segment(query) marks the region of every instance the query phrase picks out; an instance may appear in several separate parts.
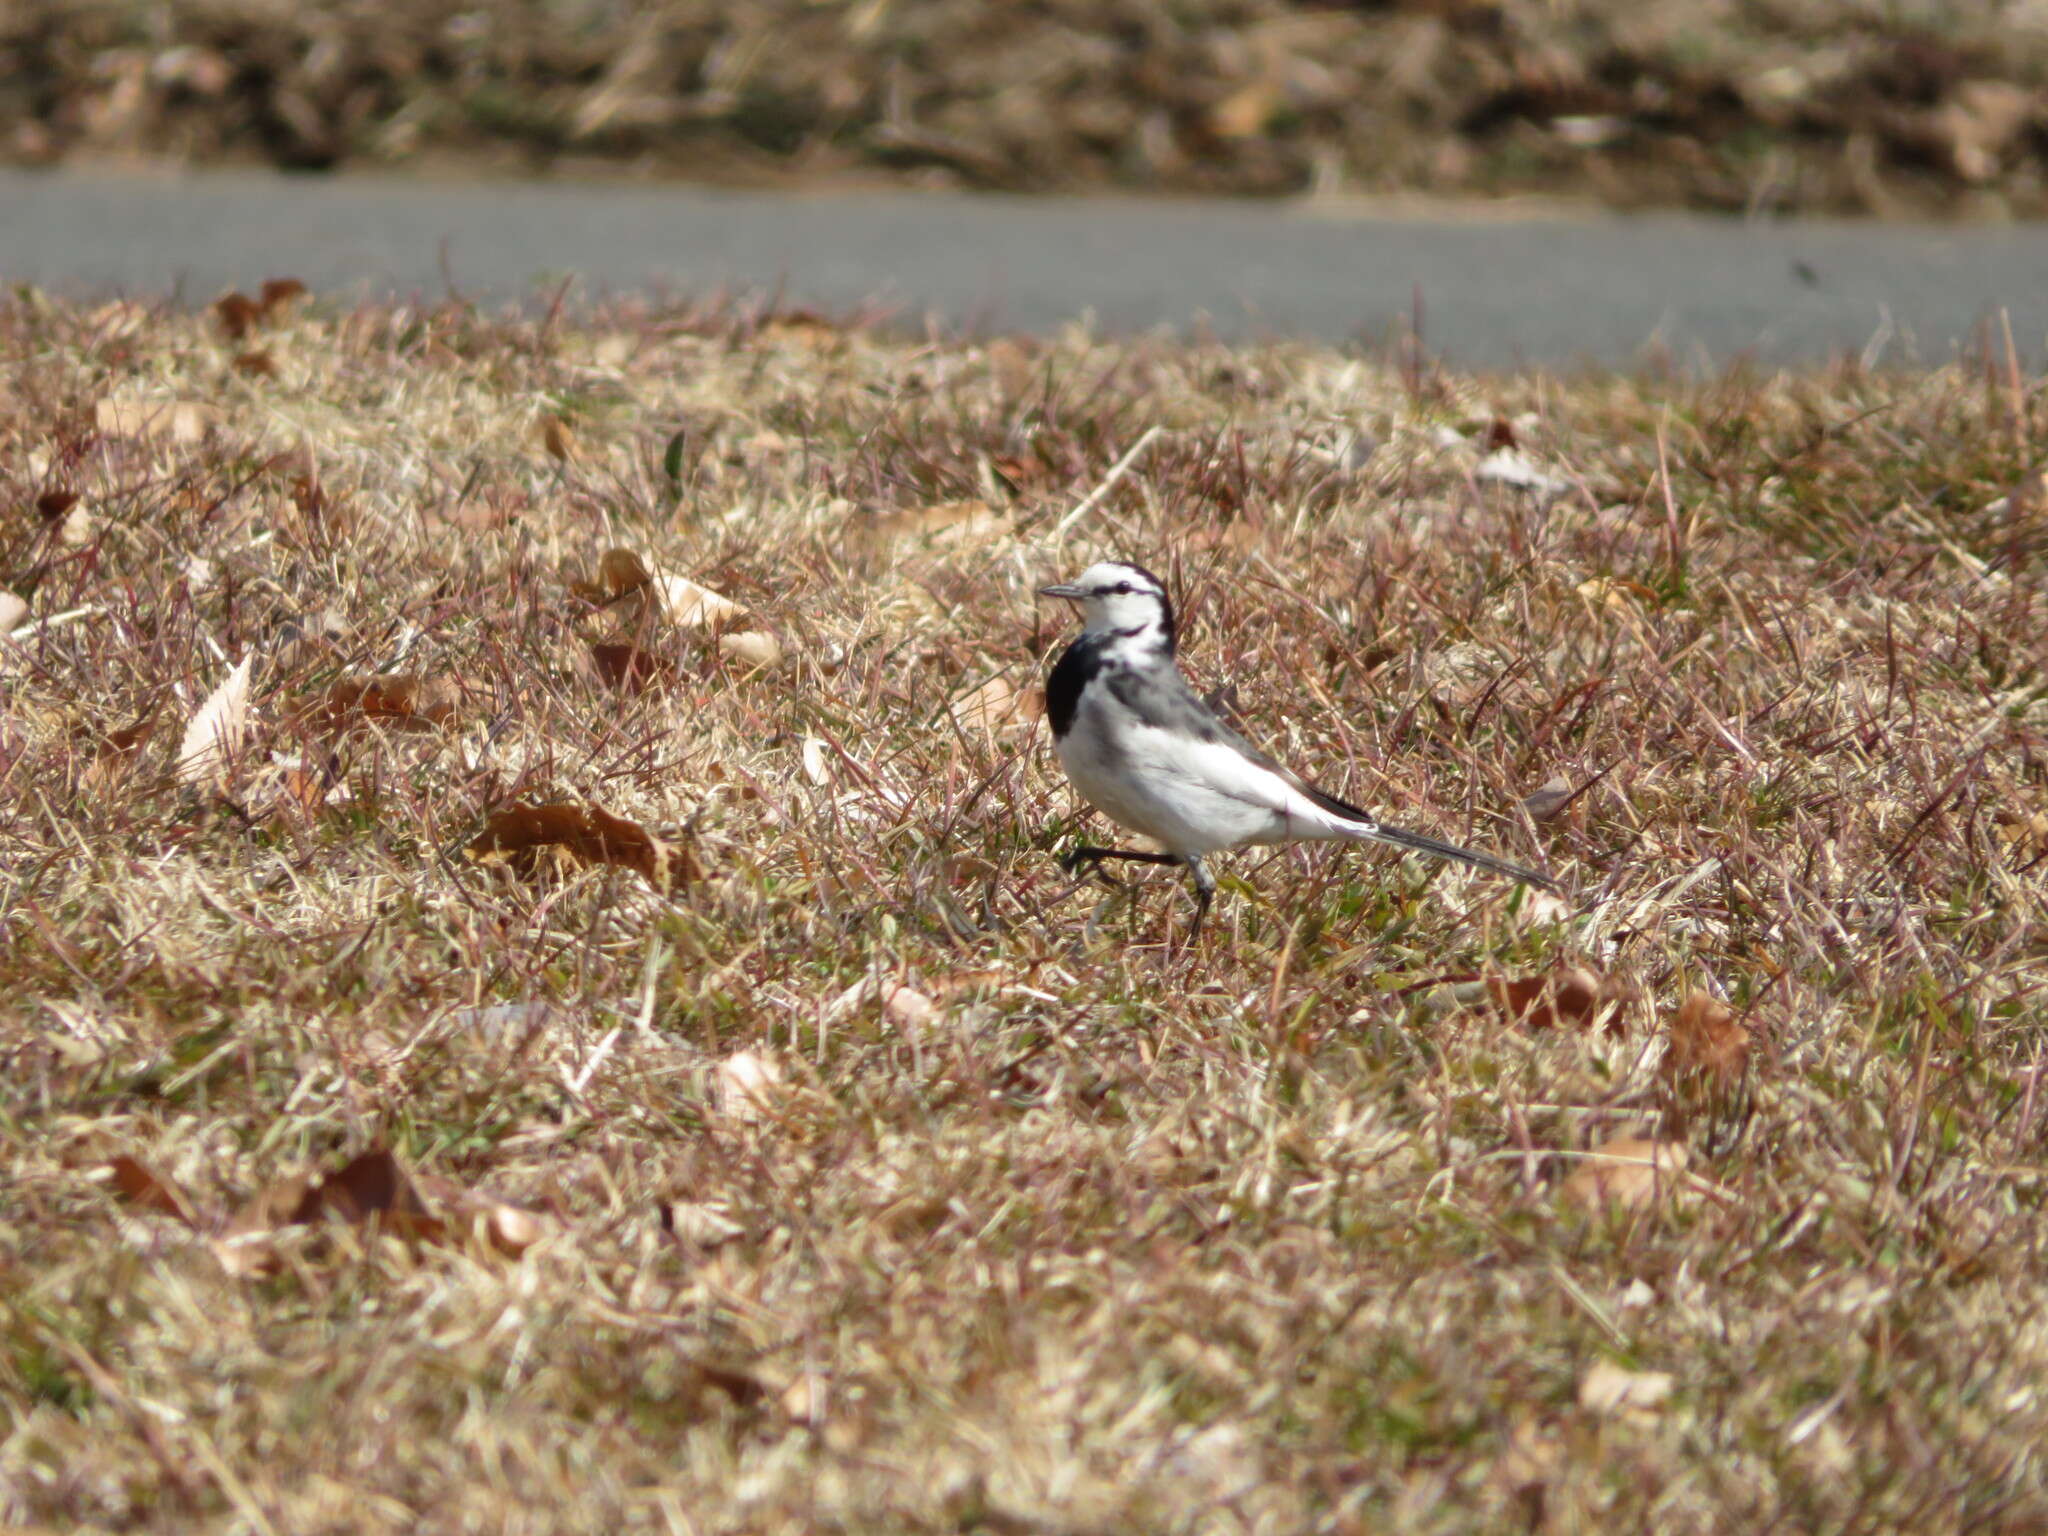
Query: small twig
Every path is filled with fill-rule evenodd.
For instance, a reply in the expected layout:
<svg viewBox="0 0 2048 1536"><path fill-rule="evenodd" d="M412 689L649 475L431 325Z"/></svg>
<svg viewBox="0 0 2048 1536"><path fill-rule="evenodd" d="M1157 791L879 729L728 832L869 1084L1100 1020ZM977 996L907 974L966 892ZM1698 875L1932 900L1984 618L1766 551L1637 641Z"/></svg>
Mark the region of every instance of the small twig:
<svg viewBox="0 0 2048 1536"><path fill-rule="evenodd" d="M1156 424L1146 430L1109 471L1087 497L1062 518L1055 530L1056 535L1063 535L1080 519L1096 508L1108 494L1127 475L1138 459L1162 433L1162 429Z"/></svg>

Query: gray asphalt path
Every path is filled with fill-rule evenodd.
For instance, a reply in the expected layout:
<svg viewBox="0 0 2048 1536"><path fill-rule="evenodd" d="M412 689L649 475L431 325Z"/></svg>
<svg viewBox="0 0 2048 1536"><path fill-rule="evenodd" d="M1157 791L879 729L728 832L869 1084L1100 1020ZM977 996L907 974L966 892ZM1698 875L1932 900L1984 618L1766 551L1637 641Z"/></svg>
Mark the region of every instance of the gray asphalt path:
<svg viewBox="0 0 2048 1536"><path fill-rule="evenodd" d="M1833 223L1749 224L1684 216L1579 219L1394 217L1310 205L1017 198L883 192L780 195L663 186L280 177L254 171L167 175L0 171L0 281L36 283L64 293L211 298L225 288L290 274L328 295L443 297L450 287L482 301L527 300L572 273L584 298L623 290L781 292L787 301L838 310L879 298L905 319L979 330L1044 330L1087 312L1108 333L1205 326L1224 337L1272 335L1381 340L1401 334L1418 310L1428 350L1459 366L1626 364L1666 357L1682 366L1718 366L1745 354L1769 363L1857 355L1890 362L1943 360L1970 346L2004 310L2025 363L2039 363L2048 333L2048 226L1940 229Z"/></svg>

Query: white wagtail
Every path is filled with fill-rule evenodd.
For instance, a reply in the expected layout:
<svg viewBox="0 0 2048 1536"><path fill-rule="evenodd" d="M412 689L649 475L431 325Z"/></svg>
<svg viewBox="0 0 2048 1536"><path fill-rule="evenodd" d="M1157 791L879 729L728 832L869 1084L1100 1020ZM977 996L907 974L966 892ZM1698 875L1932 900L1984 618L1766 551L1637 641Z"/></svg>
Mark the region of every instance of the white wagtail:
<svg viewBox="0 0 2048 1536"><path fill-rule="evenodd" d="M1198 932L1216 888L1202 858L1222 848L1303 840L1373 841L1453 860L1554 890L1557 882L1539 871L1393 826L1313 786L1239 737L1187 684L1177 666L1175 615L1163 584L1144 567L1108 560L1092 566L1074 582L1042 587L1041 594L1077 603L1085 628L1060 656L1047 681L1047 709L1061 766L1084 799L1116 822L1161 844L1161 853L1083 846L1066 857L1070 871L1110 858L1186 866L1194 880L1197 908L1191 933Z"/></svg>

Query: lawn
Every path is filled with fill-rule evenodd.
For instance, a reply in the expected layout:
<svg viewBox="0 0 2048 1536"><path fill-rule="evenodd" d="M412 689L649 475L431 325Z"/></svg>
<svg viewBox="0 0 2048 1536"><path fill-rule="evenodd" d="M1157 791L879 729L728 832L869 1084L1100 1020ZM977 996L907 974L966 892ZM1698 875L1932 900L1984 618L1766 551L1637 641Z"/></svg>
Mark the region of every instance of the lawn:
<svg viewBox="0 0 2048 1536"><path fill-rule="evenodd" d="M37 1530L858 1532L2036 1530L2048 1521L2044 1034L2048 798L2043 401L2000 337L1950 368L1668 378L1446 375L1425 359L1091 337L955 343L799 313L341 308L285 287L202 312L11 297L0 314L0 786L0 1520ZM1190 945L1186 883L1163 869L1077 889L1058 854L1105 831L1062 783L1034 691L1073 621L1034 590L1108 554L1142 559L1180 594L1187 670L1260 743L1392 820L1555 871L1563 898L1365 848L1228 856L1210 929Z"/></svg>

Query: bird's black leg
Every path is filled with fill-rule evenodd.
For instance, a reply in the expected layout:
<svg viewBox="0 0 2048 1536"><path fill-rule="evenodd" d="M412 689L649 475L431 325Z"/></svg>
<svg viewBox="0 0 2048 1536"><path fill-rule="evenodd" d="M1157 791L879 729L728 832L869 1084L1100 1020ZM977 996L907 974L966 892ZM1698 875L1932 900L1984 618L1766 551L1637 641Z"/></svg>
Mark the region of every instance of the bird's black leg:
<svg viewBox="0 0 2048 1536"><path fill-rule="evenodd" d="M1176 855L1082 845L1074 849L1061 860L1062 868L1069 873L1086 870L1058 899L1070 894L1086 881L1090 872L1112 890L1122 889L1120 883L1110 879L1099 867L1103 861L1113 859L1159 865L1188 864L1197 871L1198 890L1205 880L1213 891L1213 883L1200 868L1198 861L1185 860ZM1205 909L1208 897L1203 894L1200 899ZM1089 927L1092 936L1095 921L1091 918Z"/></svg>
<svg viewBox="0 0 2048 1536"><path fill-rule="evenodd" d="M1184 862L1176 856L1168 854L1106 848L1083 845L1069 852L1062 860L1062 866L1069 874L1079 871L1086 866L1095 866L1108 859L1114 859L1155 864L1174 864Z"/></svg>
<svg viewBox="0 0 2048 1536"><path fill-rule="evenodd" d="M1179 861L1185 864L1193 878L1195 890L1196 911L1188 936L1190 945L1198 937L1214 897L1216 886L1215 879L1207 870L1199 857L1190 857Z"/></svg>

